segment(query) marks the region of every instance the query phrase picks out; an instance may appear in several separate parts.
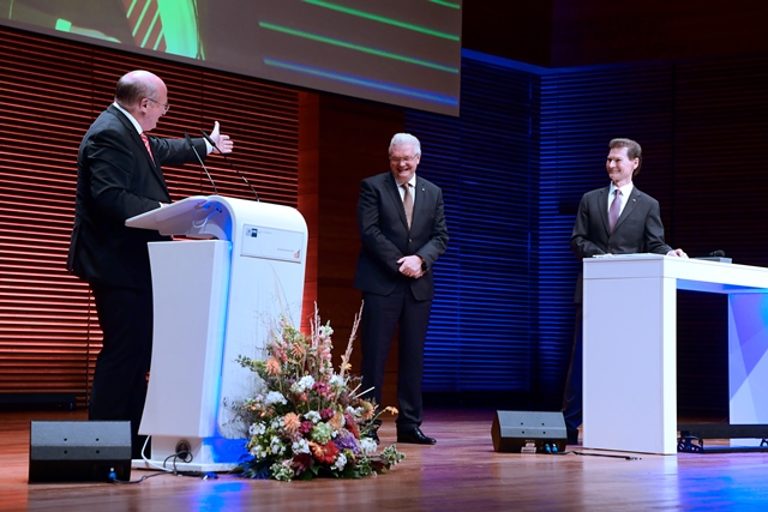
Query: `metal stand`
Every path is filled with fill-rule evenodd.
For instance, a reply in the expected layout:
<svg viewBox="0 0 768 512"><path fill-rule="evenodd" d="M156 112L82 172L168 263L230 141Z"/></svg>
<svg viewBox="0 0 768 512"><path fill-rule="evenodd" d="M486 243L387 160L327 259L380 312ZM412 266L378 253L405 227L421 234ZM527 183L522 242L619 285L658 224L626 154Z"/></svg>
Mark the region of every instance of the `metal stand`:
<svg viewBox="0 0 768 512"><path fill-rule="evenodd" d="M709 423L711 424L681 424L677 427L679 431L678 444L678 452L687 453L738 452L768 452L768 425L738 425ZM760 439L759 446L711 446L705 447L704 439Z"/></svg>

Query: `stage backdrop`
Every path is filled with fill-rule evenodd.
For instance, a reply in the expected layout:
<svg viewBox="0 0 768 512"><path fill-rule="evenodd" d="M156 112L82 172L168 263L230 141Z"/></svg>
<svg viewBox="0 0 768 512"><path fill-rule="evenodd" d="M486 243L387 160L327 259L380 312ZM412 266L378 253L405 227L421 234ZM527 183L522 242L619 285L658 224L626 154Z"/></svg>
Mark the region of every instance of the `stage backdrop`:
<svg viewBox="0 0 768 512"><path fill-rule="evenodd" d="M669 242L696 256L721 248L738 263L768 265L762 226L768 204L763 199L763 149L768 136L768 58L755 56L552 69L538 68L469 51L464 52L465 100L461 118L401 109L332 95L316 95L232 76L34 36L3 29L0 107L3 209L0 230L0 370L2 390L22 392L39 389L84 392L99 337L85 287L63 270L74 201L74 156L80 136L98 111L109 102L114 79L125 69L146 65L168 78L174 105L160 133L173 134L220 119L240 143L236 164L248 167L266 200L295 204L317 214L310 217L311 242L317 242L316 288L321 311L339 327L337 344L344 345L346 322L360 301L351 285L358 245L354 216L359 178L386 170L386 144L393 131L405 128L425 141L421 172L445 188L452 242L438 265L438 293L427 343L425 388L431 396L449 396L452 403L557 408L572 337L573 286L579 263L570 253L568 240L578 199L585 190L606 184L604 161L610 137L631 136L644 144L645 158L637 186L660 199ZM725 386L720 368L723 330L712 311L721 306L692 304L690 320L680 317L681 364L690 364L695 385L680 387L697 395L703 408L716 408ZM172 170L174 194L210 191L195 165L188 170ZM223 161L214 165L215 176L227 175ZM246 194L231 177L231 194Z"/></svg>

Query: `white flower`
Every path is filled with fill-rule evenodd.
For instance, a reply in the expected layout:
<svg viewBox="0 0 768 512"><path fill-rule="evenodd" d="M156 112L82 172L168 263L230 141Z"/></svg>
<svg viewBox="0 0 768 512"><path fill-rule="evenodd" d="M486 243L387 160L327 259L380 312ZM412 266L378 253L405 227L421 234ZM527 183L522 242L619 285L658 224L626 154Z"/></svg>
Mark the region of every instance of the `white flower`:
<svg viewBox="0 0 768 512"><path fill-rule="evenodd" d="M322 418L319 412L313 410L308 412L304 414L304 417L308 420L312 421L315 425L316 424L321 421Z"/></svg>
<svg viewBox="0 0 768 512"><path fill-rule="evenodd" d="M314 378L310 375L308 375L303 377L298 381L294 383L291 387L291 391L294 393L301 393L308 389L312 388L314 386L315 382Z"/></svg>
<svg viewBox="0 0 768 512"><path fill-rule="evenodd" d="M333 374L330 378L329 381L329 385L333 387L337 387L337 388L345 386L345 379L341 377L341 376L337 374Z"/></svg>
<svg viewBox="0 0 768 512"><path fill-rule="evenodd" d="M253 423L249 428L249 435L252 436L257 436L262 435L265 433L266 429L266 425L262 422L256 422L258 423Z"/></svg>
<svg viewBox="0 0 768 512"><path fill-rule="evenodd" d="M282 443L279 437L273 436L270 443L270 450L272 454L276 455L280 455L284 452L285 448Z"/></svg>
<svg viewBox="0 0 768 512"><path fill-rule="evenodd" d="M336 460L332 466L332 469L343 470L343 469L347 463L347 459L345 455L343 453L339 453L339 454L336 459Z"/></svg>
<svg viewBox="0 0 768 512"><path fill-rule="evenodd" d="M330 338L333 335L334 331L328 322L326 325L322 325L317 328L317 334L320 339Z"/></svg>
<svg viewBox="0 0 768 512"><path fill-rule="evenodd" d="M252 448L250 452L256 459L265 459L267 456L267 452L265 448L259 445L257 445Z"/></svg>
<svg viewBox="0 0 768 512"><path fill-rule="evenodd" d="M279 404L286 404L287 402L286 398L278 391L270 391L266 396L264 402L266 405L270 405L278 403Z"/></svg>
<svg viewBox="0 0 768 512"><path fill-rule="evenodd" d="M294 454L303 453L310 453L310 450L308 442L306 439L301 438L293 443L291 448Z"/></svg>
<svg viewBox="0 0 768 512"><path fill-rule="evenodd" d="M360 448L364 455L371 455L375 453L377 448L377 444L373 439L366 437L360 439Z"/></svg>

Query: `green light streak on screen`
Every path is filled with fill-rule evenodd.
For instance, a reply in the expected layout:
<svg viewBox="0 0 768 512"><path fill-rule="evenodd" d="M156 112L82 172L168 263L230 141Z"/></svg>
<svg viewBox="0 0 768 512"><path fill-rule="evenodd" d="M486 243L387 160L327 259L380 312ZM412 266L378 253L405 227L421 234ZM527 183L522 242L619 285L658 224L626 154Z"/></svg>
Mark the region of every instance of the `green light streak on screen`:
<svg viewBox="0 0 768 512"><path fill-rule="evenodd" d="M457 68L434 63L427 61L389 52L347 42L336 39L278 25L267 22L259 22L259 26L263 28L331 45L350 49L377 56L418 65L430 68L455 74L459 74Z"/></svg>
<svg viewBox="0 0 768 512"><path fill-rule="evenodd" d="M203 41L199 40L198 22L194 5L195 0L157 0L159 14L163 24L163 34L166 44L166 53L189 57L194 59L205 60Z"/></svg>
<svg viewBox="0 0 768 512"><path fill-rule="evenodd" d="M444 0L428 0L432 3L446 7L447 7L459 10L460 8L460 4L446 1Z"/></svg>
<svg viewBox="0 0 768 512"><path fill-rule="evenodd" d="M55 30L65 32L70 32L72 27L72 22L68 20L62 18L58 18L55 23Z"/></svg>
<svg viewBox="0 0 768 512"><path fill-rule="evenodd" d="M429 28L366 12L360 10L338 5L322 0L304 0L305 3L325 8L358 17L386 24L440 38L447 39L452 41L459 42L459 36L434 30Z"/></svg>
<svg viewBox="0 0 768 512"><path fill-rule="evenodd" d="M156 25L159 17L159 13L157 13L151 21L148 29L140 45L142 47L146 48L150 37L153 32ZM153 47L154 50L157 50L158 47L162 38L162 32L154 42Z"/></svg>
<svg viewBox="0 0 768 512"><path fill-rule="evenodd" d="M144 6L141 12L138 16L135 26L133 27L132 34L135 38L137 32L141 25L145 15L150 5L148 1ZM134 8L136 4L135 0L128 11L128 15L130 15ZM146 43L146 39L142 44Z"/></svg>

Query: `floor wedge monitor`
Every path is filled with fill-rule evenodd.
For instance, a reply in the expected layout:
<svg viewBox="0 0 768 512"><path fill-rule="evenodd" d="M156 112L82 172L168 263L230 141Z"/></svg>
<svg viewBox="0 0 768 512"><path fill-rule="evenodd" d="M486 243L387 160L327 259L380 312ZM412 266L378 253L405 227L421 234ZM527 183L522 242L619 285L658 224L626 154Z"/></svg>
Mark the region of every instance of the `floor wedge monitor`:
<svg viewBox="0 0 768 512"><path fill-rule="evenodd" d="M29 482L58 482L130 480L131 462L131 442L130 421L32 421L30 427Z"/></svg>
<svg viewBox="0 0 768 512"><path fill-rule="evenodd" d="M494 417L491 432L494 450L498 452L547 453L562 453L565 449L567 438L566 429L562 412L508 411L497 411Z"/></svg>

